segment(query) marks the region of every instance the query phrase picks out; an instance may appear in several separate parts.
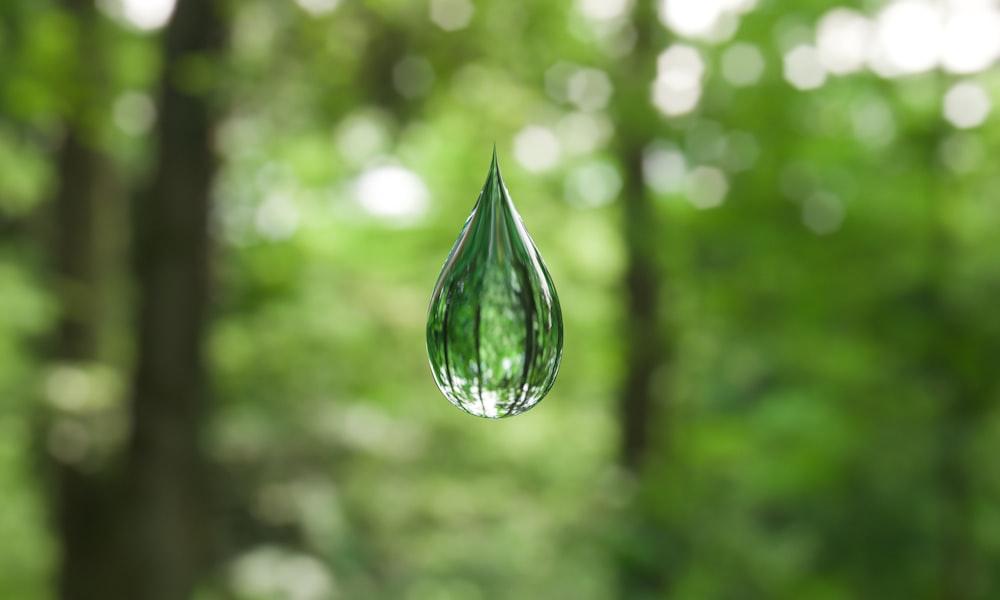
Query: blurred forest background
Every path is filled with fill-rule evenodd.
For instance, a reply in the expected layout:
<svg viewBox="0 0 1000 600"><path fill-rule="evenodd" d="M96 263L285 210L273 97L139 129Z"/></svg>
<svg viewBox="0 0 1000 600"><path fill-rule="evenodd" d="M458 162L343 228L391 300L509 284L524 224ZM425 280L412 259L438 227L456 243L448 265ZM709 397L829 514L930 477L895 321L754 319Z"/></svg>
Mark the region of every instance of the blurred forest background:
<svg viewBox="0 0 1000 600"><path fill-rule="evenodd" d="M862 0L838 6L816 0L559 0L4 0L0 5L0 598L86 600L461 600L1000 599L1000 243L1000 120L1000 4L992 0ZM434 387L423 346L426 311L433 284L485 177L494 140L509 189L556 282L567 326L562 372L550 396L527 415L498 422L472 418L450 406Z"/></svg>

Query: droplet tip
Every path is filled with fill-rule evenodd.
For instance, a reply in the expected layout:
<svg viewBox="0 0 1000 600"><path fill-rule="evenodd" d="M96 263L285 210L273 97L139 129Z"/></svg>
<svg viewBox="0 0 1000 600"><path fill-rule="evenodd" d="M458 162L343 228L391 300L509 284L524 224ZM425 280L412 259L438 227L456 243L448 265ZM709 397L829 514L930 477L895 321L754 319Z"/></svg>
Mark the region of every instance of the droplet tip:
<svg viewBox="0 0 1000 600"><path fill-rule="evenodd" d="M494 141L491 162L489 172L490 174L499 173L499 167L496 147L496 143Z"/></svg>

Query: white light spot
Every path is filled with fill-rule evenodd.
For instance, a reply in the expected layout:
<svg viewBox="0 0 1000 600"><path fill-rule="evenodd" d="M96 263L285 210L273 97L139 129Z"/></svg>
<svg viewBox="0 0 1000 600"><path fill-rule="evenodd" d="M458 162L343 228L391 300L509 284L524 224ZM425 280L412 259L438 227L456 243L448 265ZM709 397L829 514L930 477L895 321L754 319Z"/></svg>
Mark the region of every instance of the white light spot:
<svg viewBox="0 0 1000 600"><path fill-rule="evenodd" d="M722 204L729 189L728 181L724 173L716 167L698 166L689 173L686 183L689 202L698 209L708 209L716 207Z"/></svg>
<svg viewBox="0 0 1000 600"><path fill-rule="evenodd" d="M694 37L706 36L712 32L722 13L722 8L716 0L660 0L660 18L664 25L681 35Z"/></svg>
<svg viewBox="0 0 1000 600"><path fill-rule="evenodd" d="M623 16L628 6L628 0L579 0L577 5L581 13L588 18L597 21L609 21L617 18Z"/></svg>
<svg viewBox="0 0 1000 600"><path fill-rule="evenodd" d="M652 103L665 115L674 116L689 113L696 107L701 96L701 87L686 89L672 89L668 83L658 80L654 82Z"/></svg>
<svg viewBox="0 0 1000 600"><path fill-rule="evenodd" d="M784 57L783 62L785 79L794 87L800 90L809 90L819 88L825 83L827 75L825 70L819 60L819 55L814 47L807 45L799 45L790 50Z"/></svg>
<svg viewBox="0 0 1000 600"><path fill-rule="evenodd" d="M93 392L91 377L85 369L68 365L53 368L46 379L45 384L46 396L51 405L63 411L70 412L79 412L86 408L90 402Z"/></svg>
<svg viewBox="0 0 1000 600"><path fill-rule="evenodd" d="M746 13L754 9L757 4L757 0L719 0L722 6L727 10L736 13Z"/></svg>
<svg viewBox="0 0 1000 600"><path fill-rule="evenodd" d="M435 77L435 73L429 61L423 58L412 56L407 56L399 61L393 68L392 77L394 86L404 97L412 99L425 95L430 91Z"/></svg>
<svg viewBox="0 0 1000 600"><path fill-rule="evenodd" d="M384 125L376 118L361 114L356 114L348 117L338 126L335 136L338 150L345 161L355 167L363 165L377 156L385 152L389 145L389 136Z"/></svg>
<svg viewBox="0 0 1000 600"><path fill-rule="evenodd" d="M945 26L941 60L943 68L954 73L971 73L987 70L1000 56L1000 15L996 9L978 8L960 9L950 16Z"/></svg>
<svg viewBox="0 0 1000 600"><path fill-rule="evenodd" d="M612 202L617 196L621 189L622 181L616 169L607 163L600 161L594 161L575 168L565 177L565 194L568 202L581 208L589 208L601 206Z"/></svg>
<svg viewBox="0 0 1000 600"><path fill-rule="evenodd" d="M613 88L609 78L603 70L590 68L584 68L576 71L567 81L567 98L583 111L591 112L603 109L607 105L612 94Z"/></svg>
<svg viewBox="0 0 1000 600"><path fill-rule="evenodd" d="M176 0L121 0L121 14L128 23L141 30L149 31L161 28L167 24L174 10Z"/></svg>
<svg viewBox="0 0 1000 600"><path fill-rule="evenodd" d="M855 11L845 8L836 8L826 13L820 20L817 28L816 41L820 64L828 71L835 74L846 74L860 70L865 64L872 35L872 25L868 19Z"/></svg>
<svg viewBox="0 0 1000 600"><path fill-rule="evenodd" d="M844 219L845 211L842 201L834 194L826 192L818 192L806 198L802 208L802 220L806 227L818 235L824 235L832 233L840 229Z"/></svg>
<svg viewBox="0 0 1000 600"><path fill-rule="evenodd" d="M148 132L155 121L157 112L153 101L147 94L136 92L124 92L114 102L112 109L112 117L117 127L127 134L134 135L140 135Z"/></svg>
<svg viewBox="0 0 1000 600"><path fill-rule="evenodd" d="M370 168L359 176L355 184L356 199L363 209L373 216L402 222L414 220L425 213L429 205L429 193L422 179L416 174L402 167L389 165Z"/></svg>
<svg viewBox="0 0 1000 600"><path fill-rule="evenodd" d="M339 416L337 428L339 432L339 436L352 446L370 451L375 451L384 446L393 435L393 421L381 410L359 404L348 408Z"/></svg>
<svg viewBox="0 0 1000 600"><path fill-rule="evenodd" d="M685 156L677 149L653 146L648 148L644 151L642 167L644 180L647 186L660 193L668 194L680 192L684 188L687 171Z"/></svg>
<svg viewBox="0 0 1000 600"><path fill-rule="evenodd" d="M277 547L261 546L241 556L233 563L230 575L232 586L241 597L270 598L281 598L289 600L324 600L339 596L332 578L323 562L311 556L286 550Z"/></svg>
<svg viewBox="0 0 1000 600"><path fill-rule="evenodd" d="M340 2L340 0L296 0L297 4L303 9L309 13L316 16L327 14L336 9Z"/></svg>
<svg viewBox="0 0 1000 600"><path fill-rule="evenodd" d="M575 64L563 61L559 61L547 69L545 76L545 88L548 95L558 102L571 102L581 109L590 112L602 109L606 106L611 96L613 89L610 79L604 71L593 68L582 67Z"/></svg>
<svg viewBox="0 0 1000 600"><path fill-rule="evenodd" d="M257 209L255 213L255 225L258 232L265 238L276 241L291 237L298 229L301 217L298 207L288 194L275 193L268 197Z"/></svg>
<svg viewBox="0 0 1000 600"><path fill-rule="evenodd" d="M686 89L698 87L705 69L705 64L698 50L691 46L684 44L675 44L667 49L658 56L657 63L657 79L662 80L675 88Z"/></svg>
<svg viewBox="0 0 1000 600"><path fill-rule="evenodd" d="M567 154L588 154L602 147L610 138L613 132L613 127L609 119L601 113L593 113L573 112L562 118L556 125L556 131L562 147Z"/></svg>
<svg viewBox="0 0 1000 600"><path fill-rule="evenodd" d="M718 41L728 38L735 32L738 14L749 10L753 7L754 1L732 0L659 0L659 18L664 25L680 35Z"/></svg>
<svg viewBox="0 0 1000 600"><path fill-rule="evenodd" d="M940 57L942 30L942 17L939 10L934 6L921 0L899 0L889 5L879 13L876 19L876 31L875 42L869 60L871 67L882 76L891 77L897 75L927 71L935 67Z"/></svg>
<svg viewBox="0 0 1000 600"><path fill-rule="evenodd" d="M975 127L982 124L986 119L992 107L991 102L985 90L979 84L968 82L960 82L947 91L944 98L943 112L946 119L957 128L964 129Z"/></svg>
<svg viewBox="0 0 1000 600"><path fill-rule="evenodd" d="M723 52L721 60L722 76L731 84L738 87L750 86L756 84L760 79L763 73L765 65L764 58L758 47L752 44L743 42L738 42L733 44Z"/></svg>
<svg viewBox="0 0 1000 600"><path fill-rule="evenodd" d="M701 79L704 73L705 65L700 53L693 47L683 44L675 44L659 55L657 62L657 77L653 84L652 97L653 104L666 115L679 115L689 112L695 108L701 95Z"/></svg>
<svg viewBox="0 0 1000 600"><path fill-rule="evenodd" d="M445 31L456 31L467 27L471 21L475 10L474 5L468 0L430 0L429 12L431 21Z"/></svg>
<svg viewBox="0 0 1000 600"><path fill-rule="evenodd" d="M525 169L534 172L543 172L551 169L558 164L560 156L560 144L558 139L550 128L532 125L524 128L516 135L513 141L513 150L515 158Z"/></svg>
<svg viewBox="0 0 1000 600"><path fill-rule="evenodd" d="M735 31L738 24L738 15L752 9L756 0L660 0L658 8L659 19L664 25L680 35L705 39L717 42L729 38Z"/></svg>

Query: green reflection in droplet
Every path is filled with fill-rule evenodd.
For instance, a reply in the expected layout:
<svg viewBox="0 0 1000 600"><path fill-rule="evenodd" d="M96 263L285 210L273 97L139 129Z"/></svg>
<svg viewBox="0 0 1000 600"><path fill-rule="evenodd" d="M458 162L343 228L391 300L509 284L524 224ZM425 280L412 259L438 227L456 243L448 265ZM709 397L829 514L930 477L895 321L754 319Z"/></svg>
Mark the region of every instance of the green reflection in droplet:
<svg viewBox="0 0 1000 600"><path fill-rule="evenodd" d="M560 365L563 339L562 315L557 294L549 274L517 211L503 182L494 148L492 160L484 187L440 274L431 299L427 328L427 345L431 368L438 386L449 401L470 414L488 418L501 418L520 414L537 404L552 387Z"/></svg>

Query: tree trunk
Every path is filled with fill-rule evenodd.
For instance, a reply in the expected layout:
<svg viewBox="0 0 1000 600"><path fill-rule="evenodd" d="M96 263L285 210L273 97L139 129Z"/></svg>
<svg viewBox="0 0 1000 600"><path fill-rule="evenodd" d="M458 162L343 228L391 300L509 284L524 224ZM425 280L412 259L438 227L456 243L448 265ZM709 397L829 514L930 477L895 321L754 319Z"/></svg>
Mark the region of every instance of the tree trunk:
<svg viewBox="0 0 1000 600"><path fill-rule="evenodd" d="M658 23L651 2L638 2L631 17L637 36L635 48L618 68L615 110L617 129L617 151L624 170L623 200L624 204L623 228L626 247L626 271L624 280L626 316L626 350L627 368L620 400L620 417L622 426L620 453L622 463L627 470L638 474L649 445L649 426L653 421L656 395L652 388L657 371L665 364L668 354L659 313L659 294L662 280L657 255L662 231L657 221L656 210L643 179L643 151L650 142L650 126L661 119L650 102L651 85L654 80L657 49Z"/></svg>
<svg viewBox="0 0 1000 600"><path fill-rule="evenodd" d="M103 201L98 179L104 168L103 156L80 140L76 131L71 127L60 151L60 181L55 204L55 269L60 309L51 357L56 362L82 369L99 362L100 320L98 316L99 293L102 283L99 271L98 217ZM64 600L81 600L107 597L112 578L107 559L112 551L109 541L114 538L111 528L113 494L107 478L83 467L83 457L62 456L48 451L46 463L52 468L54 491L54 519L61 550L58 569L59 597ZM60 419L74 419L73 414L47 421L43 428L42 437L55 435Z"/></svg>
<svg viewBox="0 0 1000 600"><path fill-rule="evenodd" d="M102 265L107 259L103 213L114 213L114 199L105 186L109 166L103 154L87 141L88 131L80 116L90 104L88 92L100 79L100 67L92 62L82 62L72 76L76 92L84 94L75 114L68 115L65 133L57 157L59 177L53 205L52 238L52 265L59 310L48 356L55 364L85 369L101 362L101 311L107 279ZM80 415L55 413L43 420L38 437L43 461L51 478L52 517L61 550L57 565L58 597L64 600L82 600L108 597L113 576L108 564L112 551L112 491L107 477L84 466L85 458L51 451L47 446L59 433L59 427L77 419ZM95 5L89 0L65 0L64 5L75 17L79 28L78 51L83 56L99 55Z"/></svg>
<svg viewBox="0 0 1000 600"><path fill-rule="evenodd" d="M657 221L656 210L643 179L642 168L643 150L650 142L650 126L661 119L650 102L651 85L656 74L658 23L651 2L639 2L633 11L632 24L637 34L635 48L619 67L615 90L615 120L618 128L616 149L624 171L623 199L624 203L623 225L626 251L625 284L626 306L626 372L620 400L621 434L621 460L626 469L637 474L649 445L649 429L654 411L653 381L657 371L667 359L667 347L663 338L659 307L661 277L657 254L662 233Z"/></svg>
<svg viewBox="0 0 1000 600"><path fill-rule="evenodd" d="M651 103L651 86L656 74L656 58L663 35L651 1L641 0L633 10L631 24L637 35L635 48L616 68L614 115L617 128L616 150L624 171L623 194L623 233L626 249L626 266L624 284L626 370L619 400L620 440L620 458L622 466L642 487L643 467L651 450L651 428L663 424L665 417L657 404L662 394L654 389L658 374L669 361L669 350L660 313L660 293L662 278L658 253L663 233L658 221L656 208L643 178L643 151L652 140L650 130L661 118ZM649 597L660 597L667 586L663 579L663 566L656 555L655 525L642 510L641 502L635 501L630 519L634 526L618 557L619 597L630 600ZM657 448L666 447L663 441L657 441Z"/></svg>
<svg viewBox="0 0 1000 600"><path fill-rule="evenodd" d="M999 343L948 301L951 276L959 251L948 229L950 186L942 180L937 154L944 133L936 128L925 133L917 139L924 156L927 194L923 199L927 207L927 272L917 296L926 316L925 345L921 367L923 376L942 404L937 427L938 435L937 480L940 487L942 510L940 529L940 597L945 600L973 600L989 597L984 588L988 577L977 542L973 514L976 502L976 477L970 461L970 445L980 424L987 417L996 380L986 358L996 356Z"/></svg>
<svg viewBox="0 0 1000 600"><path fill-rule="evenodd" d="M135 232L136 272L139 296L137 365L131 402L131 433L125 479L129 508L129 599L170 600L188 599L213 556L207 476L201 436L206 412L206 393L203 341L206 324L210 248L209 237L210 192L217 163L212 149L213 117L206 90L212 83L201 68L211 69L222 42L222 24L216 3L210 0L179 0L165 36L165 55L159 107L157 167L149 189L139 202Z"/></svg>

